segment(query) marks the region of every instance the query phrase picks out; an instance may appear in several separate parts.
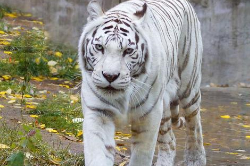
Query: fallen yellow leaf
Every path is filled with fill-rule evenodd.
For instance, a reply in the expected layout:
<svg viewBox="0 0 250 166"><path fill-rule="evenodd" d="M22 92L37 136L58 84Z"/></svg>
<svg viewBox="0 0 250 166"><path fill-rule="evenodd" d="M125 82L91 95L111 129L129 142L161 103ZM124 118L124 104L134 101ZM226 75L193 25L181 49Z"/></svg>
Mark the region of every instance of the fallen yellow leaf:
<svg viewBox="0 0 250 166"><path fill-rule="evenodd" d="M224 115L222 116L221 117L221 118L226 119L232 118L228 115Z"/></svg>
<svg viewBox="0 0 250 166"><path fill-rule="evenodd" d="M69 89L70 88L69 85L59 84L60 87L64 87Z"/></svg>
<svg viewBox="0 0 250 166"><path fill-rule="evenodd" d="M125 166L125 164L129 161L125 161L120 164L118 165L121 166Z"/></svg>
<svg viewBox="0 0 250 166"><path fill-rule="evenodd" d="M10 51L4 51L5 54L11 55L13 53Z"/></svg>
<svg viewBox="0 0 250 166"><path fill-rule="evenodd" d="M0 41L0 45L10 45L10 42L6 41Z"/></svg>
<svg viewBox="0 0 250 166"><path fill-rule="evenodd" d="M67 135L69 136L73 136L74 134L70 132L66 132Z"/></svg>
<svg viewBox="0 0 250 166"><path fill-rule="evenodd" d="M0 95L4 95L8 92L5 91L0 91Z"/></svg>
<svg viewBox="0 0 250 166"><path fill-rule="evenodd" d="M4 106L0 104L0 108L4 108Z"/></svg>
<svg viewBox="0 0 250 166"><path fill-rule="evenodd" d="M60 52L55 52L55 54L54 55L60 58L62 57L62 53Z"/></svg>
<svg viewBox="0 0 250 166"><path fill-rule="evenodd" d="M133 135L129 134L122 134L123 137L131 137Z"/></svg>
<svg viewBox="0 0 250 166"><path fill-rule="evenodd" d="M32 98L32 96L28 94L25 94L24 97L27 98Z"/></svg>
<svg viewBox="0 0 250 166"><path fill-rule="evenodd" d="M250 136L246 136L247 139L250 139Z"/></svg>
<svg viewBox="0 0 250 166"><path fill-rule="evenodd" d="M0 30L0 34L5 34L5 32Z"/></svg>
<svg viewBox="0 0 250 166"><path fill-rule="evenodd" d="M43 25L43 22L39 21L31 21L38 24Z"/></svg>
<svg viewBox="0 0 250 166"><path fill-rule="evenodd" d="M250 106L250 103L247 103L246 106Z"/></svg>
<svg viewBox="0 0 250 166"><path fill-rule="evenodd" d="M60 78L52 77L48 79L52 80L58 80Z"/></svg>
<svg viewBox="0 0 250 166"><path fill-rule="evenodd" d="M78 130L77 137L79 137L83 135L83 131L81 129L79 132Z"/></svg>
<svg viewBox="0 0 250 166"><path fill-rule="evenodd" d="M41 124L39 127L42 129L45 129L45 124Z"/></svg>
<svg viewBox="0 0 250 166"><path fill-rule="evenodd" d="M48 130L46 131L53 133L58 133L58 131L51 128L47 128L44 130Z"/></svg>
<svg viewBox="0 0 250 166"><path fill-rule="evenodd" d="M238 155L239 153L230 152L226 152L226 154L234 155Z"/></svg>
<svg viewBox="0 0 250 166"><path fill-rule="evenodd" d="M121 151L121 148L117 146L114 148L119 151Z"/></svg>
<svg viewBox="0 0 250 166"><path fill-rule="evenodd" d="M4 13L4 17L5 16L13 18L16 18L17 16L17 14L13 13Z"/></svg>
<svg viewBox="0 0 250 166"><path fill-rule="evenodd" d="M39 81L39 82L43 81L43 79L39 77L31 77L32 80Z"/></svg>
<svg viewBox="0 0 250 166"><path fill-rule="evenodd" d="M0 149L9 149L10 147L4 144L1 144L0 142Z"/></svg>
<svg viewBox="0 0 250 166"><path fill-rule="evenodd" d="M36 115L30 115L30 117L34 118L38 118L40 116Z"/></svg>
<svg viewBox="0 0 250 166"><path fill-rule="evenodd" d="M35 109L38 107L35 105L26 105L26 108Z"/></svg>
<svg viewBox="0 0 250 166"><path fill-rule="evenodd" d="M11 79L11 76L9 75L3 75L2 78L5 78L3 79L7 80Z"/></svg>
<svg viewBox="0 0 250 166"><path fill-rule="evenodd" d="M242 127L246 128L250 128L250 125L242 125Z"/></svg>
<svg viewBox="0 0 250 166"><path fill-rule="evenodd" d="M68 62L71 63L73 62L73 59L72 58L68 58Z"/></svg>
<svg viewBox="0 0 250 166"><path fill-rule="evenodd" d="M2 119L1 115L0 118L1 119Z"/></svg>

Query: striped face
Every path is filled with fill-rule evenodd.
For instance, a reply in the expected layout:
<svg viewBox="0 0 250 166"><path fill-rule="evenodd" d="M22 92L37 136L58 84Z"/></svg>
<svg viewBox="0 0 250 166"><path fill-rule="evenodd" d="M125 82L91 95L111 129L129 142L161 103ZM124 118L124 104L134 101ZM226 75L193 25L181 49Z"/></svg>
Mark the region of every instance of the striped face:
<svg viewBox="0 0 250 166"><path fill-rule="evenodd" d="M85 62L85 67L88 71L92 72L92 78L93 82L98 88L106 90L112 91L118 90L118 91L127 89L131 82L131 79L140 75L144 71L145 63L147 56L147 46L146 42L140 34L136 31L136 27L132 24L130 19L124 14L112 12L103 17L104 19L104 23L100 25L93 28L86 36L84 41L83 50L83 55Z"/></svg>

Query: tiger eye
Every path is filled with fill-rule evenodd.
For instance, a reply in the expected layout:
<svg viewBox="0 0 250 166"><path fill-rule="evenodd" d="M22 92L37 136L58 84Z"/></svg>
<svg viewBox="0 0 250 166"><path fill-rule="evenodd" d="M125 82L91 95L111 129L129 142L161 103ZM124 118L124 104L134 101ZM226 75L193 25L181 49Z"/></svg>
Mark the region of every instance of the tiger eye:
<svg viewBox="0 0 250 166"><path fill-rule="evenodd" d="M103 46L99 44L95 44L95 48L100 51L103 50Z"/></svg>
<svg viewBox="0 0 250 166"><path fill-rule="evenodd" d="M130 54L135 50L131 48L127 48L125 51L126 54Z"/></svg>

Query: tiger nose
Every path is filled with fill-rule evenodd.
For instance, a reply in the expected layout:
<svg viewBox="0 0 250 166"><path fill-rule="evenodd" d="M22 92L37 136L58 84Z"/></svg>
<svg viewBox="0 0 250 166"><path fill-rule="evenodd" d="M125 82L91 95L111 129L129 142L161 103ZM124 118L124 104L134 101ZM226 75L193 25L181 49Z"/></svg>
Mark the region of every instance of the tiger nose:
<svg viewBox="0 0 250 166"><path fill-rule="evenodd" d="M107 81L111 83L112 82L113 82L119 77L120 73L116 74L111 74L102 72L103 75Z"/></svg>

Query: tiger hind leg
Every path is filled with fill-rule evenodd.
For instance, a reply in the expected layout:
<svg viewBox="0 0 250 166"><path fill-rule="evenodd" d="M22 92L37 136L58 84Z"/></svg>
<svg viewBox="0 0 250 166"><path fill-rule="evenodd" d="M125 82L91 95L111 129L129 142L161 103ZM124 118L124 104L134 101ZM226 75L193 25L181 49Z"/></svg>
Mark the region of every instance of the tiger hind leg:
<svg viewBox="0 0 250 166"><path fill-rule="evenodd" d="M200 99L201 101L200 91L197 92L193 94L193 93L188 97L182 100L181 101L184 111L186 123L186 132L187 136L186 141L184 156L184 160L185 166L204 166L206 165L206 161L205 150L203 145L202 128L201 124L200 107Z"/></svg>
<svg viewBox="0 0 250 166"><path fill-rule="evenodd" d="M177 99L170 103L171 117L172 125L176 128L181 128L185 126L185 119L184 117L180 117L179 114L179 100Z"/></svg>
<svg viewBox="0 0 250 166"><path fill-rule="evenodd" d="M158 142L158 158L156 164L156 166L172 166L174 165L174 161L176 154L176 140L174 134L172 130L171 117L171 113L169 107L170 106L166 107L164 105L164 111L160 126L157 142Z"/></svg>

